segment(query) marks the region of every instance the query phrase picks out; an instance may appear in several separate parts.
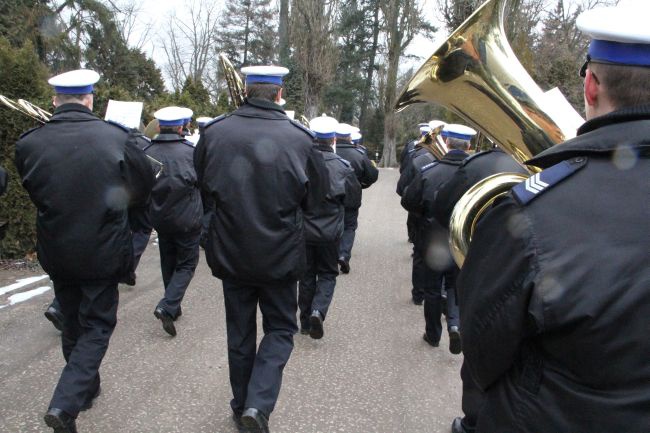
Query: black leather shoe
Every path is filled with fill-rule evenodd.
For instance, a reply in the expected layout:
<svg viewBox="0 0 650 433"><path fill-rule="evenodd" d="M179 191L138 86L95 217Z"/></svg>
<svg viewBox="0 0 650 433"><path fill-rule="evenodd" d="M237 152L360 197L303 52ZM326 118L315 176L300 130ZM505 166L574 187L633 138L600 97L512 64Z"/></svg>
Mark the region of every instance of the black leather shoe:
<svg viewBox="0 0 650 433"><path fill-rule="evenodd" d="M91 408L92 408L94 400L99 396L101 395L101 388L99 385L96 390L92 395L84 404L80 409L80 411L85 411Z"/></svg>
<svg viewBox="0 0 650 433"><path fill-rule="evenodd" d="M412 303L415 305L419 306L423 305L423 301L422 299L418 299L412 298Z"/></svg>
<svg viewBox="0 0 650 433"><path fill-rule="evenodd" d="M451 433L473 433L475 429L469 429L465 427L462 421L462 418L458 417L453 420L451 427Z"/></svg>
<svg viewBox="0 0 650 433"><path fill-rule="evenodd" d="M451 326L449 329L449 351L453 354L461 354L461 335L457 326Z"/></svg>
<svg viewBox="0 0 650 433"><path fill-rule="evenodd" d="M54 308L55 307L49 306L44 314L47 319L52 323L57 330L63 331L63 316L61 312Z"/></svg>
<svg viewBox="0 0 650 433"><path fill-rule="evenodd" d="M163 308L157 307L154 312L155 317L161 320L163 328L168 334L172 336L176 336L176 331L173 319L170 314L166 312Z"/></svg>
<svg viewBox="0 0 650 433"><path fill-rule="evenodd" d="M430 339L426 333L424 333L422 339L426 342L431 346L433 347L437 347L439 346L439 342L434 342Z"/></svg>
<svg viewBox="0 0 650 433"><path fill-rule="evenodd" d="M258 409L252 408L246 408L242 415L241 421L244 427L255 433L270 433L268 425L268 420L265 415L261 413Z"/></svg>
<svg viewBox="0 0 650 433"><path fill-rule="evenodd" d="M310 329L309 334L311 338L316 339L320 339L324 336L323 322L323 318L321 314L318 310L313 310L310 319Z"/></svg>
<svg viewBox="0 0 650 433"><path fill-rule="evenodd" d="M338 262L340 269L343 274L348 274L350 271L350 267L349 262L342 257L339 257Z"/></svg>
<svg viewBox="0 0 650 433"><path fill-rule="evenodd" d="M60 409L56 408L50 408L44 417L44 420L47 425L48 426L54 429L54 433L78 433L76 426L75 419Z"/></svg>
<svg viewBox="0 0 650 433"><path fill-rule="evenodd" d="M300 334L305 335L309 335L310 333L310 328L306 327L301 327L300 330Z"/></svg>

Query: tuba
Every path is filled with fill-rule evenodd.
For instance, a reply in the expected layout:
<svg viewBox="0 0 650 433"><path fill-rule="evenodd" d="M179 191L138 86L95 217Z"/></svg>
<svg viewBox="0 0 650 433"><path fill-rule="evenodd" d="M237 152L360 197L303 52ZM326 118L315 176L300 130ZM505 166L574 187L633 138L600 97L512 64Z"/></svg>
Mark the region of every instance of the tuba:
<svg viewBox="0 0 650 433"><path fill-rule="evenodd" d="M441 136L442 131L445 125L441 124L430 130L426 135L422 136L419 141L419 145L424 148L428 151L438 160L442 159L447 152L447 148Z"/></svg>
<svg viewBox="0 0 650 433"><path fill-rule="evenodd" d="M243 82L232 64L224 53L219 53L219 59L229 91L230 97L232 102L235 107L239 107L244 104L245 95Z"/></svg>
<svg viewBox="0 0 650 433"><path fill-rule="evenodd" d="M515 56L506 38L503 26L505 8L509 0L487 0L445 41L414 75L398 99L395 109L399 111L414 103L433 102L446 107L460 116L521 163L544 150L573 137L583 120L563 97L558 98L556 92L544 93L528 74ZM482 180L466 193L455 206L450 222L450 247L457 265L462 266L476 222L498 196L507 193L512 187L527 178L520 174L504 173ZM528 167L533 173L540 170L534 167Z"/></svg>

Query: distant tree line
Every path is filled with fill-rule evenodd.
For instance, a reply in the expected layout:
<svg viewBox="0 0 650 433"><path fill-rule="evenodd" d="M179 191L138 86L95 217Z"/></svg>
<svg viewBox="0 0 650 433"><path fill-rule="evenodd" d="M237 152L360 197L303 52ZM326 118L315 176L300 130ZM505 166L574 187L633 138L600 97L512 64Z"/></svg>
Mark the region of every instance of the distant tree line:
<svg viewBox="0 0 650 433"><path fill-rule="evenodd" d="M436 15L450 33L483 2L474 0L226 0L222 3L209 0L186 0L155 29L136 0L3 0L0 4L0 93L11 98L23 98L49 110L52 93L45 79L62 71L84 67L95 69L103 76L96 88L95 112L103 116L108 99L144 101L143 123L147 123L156 109L171 104L189 106L197 116L215 116L232 109L216 54L224 51L236 67L252 64L281 64L291 69L285 83L286 108L310 118L325 113L360 127L372 156L379 154L382 166L394 166L401 146L416 133L416 123L437 118L449 121L461 121L443 107L424 103L397 114L392 110L400 90L415 71L401 69L407 49L418 35L430 38L440 31L426 17ZM507 25L508 39L521 62L543 90L558 86L579 111L582 107L581 82L576 73L585 56L587 41L576 29L575 20L580 11L617 0L509 0ZM0 247L0 257L19 257L34 249L34 209L19 183L13 165L14 145L21 133L35 125L30 119L0 107L0 163L11 172L10 191L0 199L0 221L10 221L8 234ZM146 56L143 46L153 42L155 60ZM422 62L433 53L417 53ZM423 8L434 8L431 14Z"/></svg>

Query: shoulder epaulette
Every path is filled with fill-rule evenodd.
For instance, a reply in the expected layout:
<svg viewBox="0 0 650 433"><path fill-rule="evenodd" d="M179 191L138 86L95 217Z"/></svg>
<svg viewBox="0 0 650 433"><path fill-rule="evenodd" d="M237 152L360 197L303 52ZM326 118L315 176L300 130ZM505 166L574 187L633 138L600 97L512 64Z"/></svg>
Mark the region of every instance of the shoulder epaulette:
<svg viewBox="0 0 650 433"><path fill-rule="evenodd" d="M185 139L181 142L184 144L189 146L193 148L195 147L194 143L193 143L190 141L186 139Z"/></svg>
<svg viewBox="0 0 650 433"><path fill-rule="evenodd" d="M230 113L225 113L215 118L209 122L204 125L204 129L230 116Z"/></svg>
<svg viewBox="0 0 650 433"><path fill-rule="evenodd" d="M116 122L112 120L105 120L106 122L107 123L118 127L128 133L129 132L131 132L131 129L124 125L118 122Z"/></svg>
<svg viewBox="0 0 650 433"><path fill-rule="evenodd" d="M428 170L434 167L439 164L439 161L434 161L421 167L420 172L423 173Z"/></svg>
<svg viewBox="0 0 650 433"><path fill-rule="evenodd" d="M469 156L462 161L461 166L465 166L470 161L487 154L491 153L490 149L486 151L483 151L475 153Z"/></svg>
<svg viewBox="0 0 650 433"><path fill-rule="evenodd" d="M301 123L297 121L292 119L288 119L292 125L300 129L307 134L313 139L315 138L315 134Z"/></svg>
<svg viewBox="0 0 650 433"><path fill-rule="evenodd" d="M368 154L363 150L359 148L356 148L355 146L355 150L359 152L361 154L365 156Z"/></svg>
<svg viewBox="0 0 650 433"><path fill-rule="evenodd" d="M578 157L570 160L563 161L532 176L512 188L512 194L517 201L522 205L526 205L551 188L581 169L586 165L587 158L583 157Z"/></svg>
<svg viewBox="0 0 650 433"><path fill-rule="evenodd" d="M415 147L410 149L406 152L409 154L412 153L416 151Z"/></svg>
<svg viewBox="0 0 650 433"><path fill-rule="evenodd" d="M44 125L41 125L34 127L28 130L22 134L21 134L19 138L21 139L33 132L41 128Z"/></svg>

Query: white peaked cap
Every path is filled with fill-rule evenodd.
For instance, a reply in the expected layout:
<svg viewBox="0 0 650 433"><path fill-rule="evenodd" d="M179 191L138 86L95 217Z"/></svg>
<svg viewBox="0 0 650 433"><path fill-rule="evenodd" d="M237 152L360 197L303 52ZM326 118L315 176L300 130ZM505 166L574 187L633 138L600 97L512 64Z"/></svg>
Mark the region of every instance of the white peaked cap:
<svg viewBox="0 0 650 433"><path fill-rule="evenodd" d="M650 44L650 26L648 26L648 20L650 16L650 2L646 0L622 0L618 6L608 7L598 7L581 13L577 19L576 24L579 29L593 39L631 44Z"/></svg>
<svg viewBox="0 0 650 433"><path fill-rule="evenodd" d="M440 126L448 125L447 124L447 123L440 120L431 120L428 125L431 129L432 130Z"/></svg>
<svg viewBox="0 0 650 433"><path fill-rule="evenodd" d="M290 72L287 68L279 66L248 66L241 69L241 73L245 75L247 84L254 83L266 83L275 84L281 86L283 77Z"/></svg>
<svg viewBox="0 0 650 433"><path fill-rule="evenodd" d="M336 135L344 137L349 136L354 132L355 132L354 127L346 123L339 123L337 128L336 131Z"/></svg>
<svg viewBox="0 0 650 433"><path fill-rule="evenodd" d="M455 138L463 140L470 140L475 134L476 136L476 131L473 129L464 125L458 124L447 124L444 128L442 132L443 137Z"/></svg>
<svg viewBox="0 0 650 433"><path fill-rule="evenodd" d="M187 121L187 119L191 119L193 115L193 111L189 108L174 106L170 106L161 109L155 112L154 117L159 120L160 126L180 126L184 125Z"/></svg>
<svg viewBox="0 0 650 433"><path fill-rule="evenodd" d="M360 140L362 138L362 134L359 132L353 132L351 136L351 140L354 141Z"/></svg>
<svg viewBox="0 0 650 433"><path fill-rule="evenodd" d="M204 125L208 123L213 120L213 118L204 116L203 116L196 118L196 122L200 125Z"/></svg>
<svg viewBox="0 0 650 433"><path fill-rule="evenodd" d="M63 73L55 76L49 79L48 83L55 88L55 93L66 94L88 94L92 93L94 84L99 80L100 76L97 72L87 69L80 69Z"/></svg>
<svg viewBox="0 0 650 433"><path fill-rule="evenodd" d="M337 128L339 124L337 120L331 117L323 115L313 119L309 122L310 128L316 135L317 138L335 138Z"/></svg>

